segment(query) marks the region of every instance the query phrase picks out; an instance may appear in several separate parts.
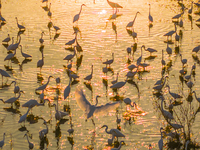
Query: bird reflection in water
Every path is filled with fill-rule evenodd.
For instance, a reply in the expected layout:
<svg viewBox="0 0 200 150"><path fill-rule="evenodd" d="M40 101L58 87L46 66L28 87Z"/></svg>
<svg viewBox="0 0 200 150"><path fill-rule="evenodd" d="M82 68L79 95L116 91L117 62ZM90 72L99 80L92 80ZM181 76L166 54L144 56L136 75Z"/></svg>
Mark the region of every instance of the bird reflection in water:
<svg viewBox="0 0 200 150"><path fill-rule="evenodd" d="M95 141L96 131L94 129L91 133L91 144L86 146L84 146L84 149L90 150L94 150L95 149L94 144L95 146Z"/></svg>
<svg viewBox="0 0 200 150"><path fill-rule="evenodd" d="M78 72L78 70L81 65L83 57L83 55L79 55L81 56L77 57L76 65L76 69Z"/></svg>
<svg viewBox="0 0 200 150"><path fill-rule="evenodd" d="M52 131L55 133L55 137L57 140L57 148L59 148L59 141L61 137L61 131L60 124L57 123L55 127L55 131Z"/></svg>
<svg viewBox="0 0 200 150"><path fill-rule="evenodd" d="M40 139L40 150L41 150L45 149L45 145L46 143L46 148L47 150L49 143L49 141L46 135L43 139Z"/></svg>

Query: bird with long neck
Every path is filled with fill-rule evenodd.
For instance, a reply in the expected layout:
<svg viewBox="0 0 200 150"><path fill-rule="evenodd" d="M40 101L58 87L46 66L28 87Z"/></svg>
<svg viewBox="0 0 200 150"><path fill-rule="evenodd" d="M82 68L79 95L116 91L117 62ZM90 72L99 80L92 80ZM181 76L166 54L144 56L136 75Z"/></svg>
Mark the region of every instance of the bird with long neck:
<svg viewBox="0 0 200 150"><path fill-rule="evenodd" d="M40 59L37 63L37 69L39 66L40 70L40 74L41 72L41 70L44 64L44 55L42 50L42 59Z"/></svg>
<svg viewBox="0 0 200 150"><path fill-rule="evenodd" d="M161 61L162 67L166 65L166 63L164 59L164 51L163 53L164 50L162 48L162 60Z"/></svg>
<svg viewBox="0 0 200 150"><path fill-rule="evenodd" d="M27 134L26 134L25 133L24 138L26 135L27 139L29 146L29 148L30 150L34 148L34 144L30 142Z"/></svg>
<svg viewBox="0 0 200 150"><path fill-rule="evenodd" d="M91 74L85 77L84 80L87 80L89 83L91 81L93 73L93 64L91 67Z"/></svg>
<svg viewBox="0 0 200 150"><path fill-rule="evenodd" d="M0 100L4 103L11 103L11 107L13 107L13 103L19 99L21 95L22 92L23 94L23 91L20 91L18 97L13 97L5 101L1 99Z"/></svg>
<svg viewBox="0 0 200 150"><path fill-rule="evenodd" d="M163 109L163 105L164 97L161 96L160 99L161 97L161 111L164 117L166 117L168 119L174 119L173 115L169 112Z"/></svg>
<svg viewBox="0 0 200 150"><path fill-rule="evenodd" d="M53 78L53 76L49 76L48 79L47 83L42 85L43 86L38 87L35 91L39 90L43 90L41 91L45 90L50 81L50 78Z"/></svg>
<svg viewBox="0 0 200 150"><path fill-rule="evenodd" d="M152 24L153 22L153 18L150 13L151 5L149 3L149 14L148 18L149 20L149 24Z"/></svg>
<svg viewBox="0 0 200 150"><path fill-rule="evenodd" d="M15 17L17 24L17 25L20 31L21 30L25 30L25 27L19 24L18 21L17 17Z"/></svg>
<svg viewBox="0 0 200 150"><path fill-rule="evenodd" d="M2 149L4 145L5 137L6 133L3 134L3 139L4 140L0 141L0 145L1 149Z"/></svg>
<svg viewBox="0 0 200 150"><path fill-rule="evenodd" d="M80 9L79 13L75 15L73 19L73 23L77 21L78 23L78 19L79 20L82 9L83 6L87 6L84 4L82 4Z"/></svg>
<svg viewBox="0 0 200 150"><path fill-rule="evenodd" d="M145 47L143 44L141 47L141 55L137 60L137 65L140 65L142 60L142 48L146 48Z"/></svg>
<svg viewBox="0 0 200 150"><path fill-rule="evenodd" d="M163 145L162 132L161 130L163 130L162 126L160 129L161 137L161 138L158 143L159 149L160 150L164 149L163 148Z"/></svg>
<svg viewBox="0 0 200 150"><path fill-rule="evenodd" d="M44 41L43 38L44 32L41 33L41 39L40 37L39 41L42 45Z"/></svg>
<svg viewBox="0 0 200 150"><path fill-rule="evenodd" d="M129 28L133 27L135 21L138 13L139 13L141 12L137 11L133 20L134 21L129 22L126 27L127 28Z"/></svg>
<svg viewBox="0 0 200 150"><path fill-rule="evenodd" d="M68 86L65 88L64 93L64 100L69 96L71 88L70 85L71 87L71 71L69 71L69 78L70 78Z"/></svg>

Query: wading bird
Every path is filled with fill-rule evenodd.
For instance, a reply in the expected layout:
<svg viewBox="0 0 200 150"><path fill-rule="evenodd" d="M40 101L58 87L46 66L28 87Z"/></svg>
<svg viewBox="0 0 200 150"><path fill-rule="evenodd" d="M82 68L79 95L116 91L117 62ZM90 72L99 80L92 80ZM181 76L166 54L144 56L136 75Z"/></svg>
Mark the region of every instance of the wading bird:
<svg viewBox="0 0 200 150"><path fill-rule="evenodd" d="M112 53L112 59L108 60L102 63L105 64L109 65L110 68L110 66L114 61L114 53Z"/></svg>
<svg viewBox="0 0 200 150"><path fill-rule="evenodd" d="M12 81L11 84L14 83L14 92L16 96L16 93L19 93L20 89L19 86L16 86L16 81Z"/></svg>
<svg viewBox="0 0 200 150"><path fill-rule="evenodd" d="M124 141L120 141L119 147L117 148L113 148L110 150L120 150L123 144L125 144L125 142Z"/></svg>
<svg viewBox="0 0 200 150"><path fill-rule="evenodd" d="M161 137L161 138L158 143L159 149L159 150L163 150L163 145L162 132L161 130L163 130L162 126L160 129Z"/></svg>
<svg viewBox="0 0 200 150"><path fill-rule="evenodd" d="M24 58L27 59L33 57L30 55L22 52L22 45L20 45L21 49L21 53Z"/></svg>
<svg viewBox="0 0 200 150"><path fill-rule="evenodd" d="M39 41L42 45L44 42L43 38L44 32L41 33L41 39L40 37Z"/></svg>
<svg viewBox="0 0 200 150"><path fill-rule="evenodd" d="M43 129L39 131L39 136L40 140L44 139L44 135L45 137L48 133L48 128L47 123L44 119L44 124L46 125L46 129Z"/></svg>
<svg viewBox="0 0 200 150"><path fill-rule="evenodd" d="M1 149L3 148L4 144L5 137L6 133L3 134L3 139L4 140L0 141L0 145Z"/></svg>
<svg viewBox="0 0 200 150"><path fill-rule="evenodd" d="M24 26L19 24L18 21L17 17L15 17L17 24L17 25L20 31L21 30L25 30L25 27Z"/></svg>
<svg viewBox="0 0 200 150"><path fill-rule="evenodd" d="M29 145L29 148L30 150L34 148L34 144L30 142L27 134L25 134L24 137L26 136L27 137L27 141Z"/></svg>
<svg viewBox="0 0 200 150"><path fill-rule="evenodd" d="M20 123L24 122L24 126L25 126L25 122L28 114L31 108L32 107L29 107L26 113L20 117L19 121L17 122Z"/></svg>
<svg viewBox="0 0 200 150"><path fill-rule="evenodd" d="M8 44L8 43L11 39L9 34L7 35L9 36L2 41L4 44L4 42Z"/></svg>
<svg viewBox="0 0 200 150"><path fill-rule="evenodd" d="M55 78L53 76L49 76L48 79L47 83L42 85L43 86L38 87L35 91L40 90L44 91L49 83L50 82L50 78Z"/></svg>
<svg viewBox="0 0 200 150"><path fill-rule="evenodd" d="M73 21L73 23L77 21L78 23L78 19L79 20L82 9L83 6L87 6L84 4L82 4L80 10L80 12L74 16Z"/></svg>
<svg viewBox="0 0 200 150"><path fill-rule="evenodd" d="M134 21L129 22L126 27L127 28L132 28L136 19L138 13L139 13L141 12L137 11L133 20Z"/></svg>
<svg viewBox="0 0 200 150"><path fill-rule="evenodd" d="M153 18L150 13L151 5L149 3L149 14L148 18L149 20L149 24L152 24L153 22Z"/></svg>
<svg viewBox="0 0 200 150"><path fill-rule="evenodd" d="M42 59L38 60L37 65L37 69L39 67L40 68L40 72L41 74L41 70L44 64L44 55L42 50L41 54L42 52Z"/></svg>
<svg viewBox="0 0 200 150"><path fill-rule="evenodd" d="M122 6L117 3L112 2L108 0L107 0L108 4L112 7L114 13L114 9L115 7L117 11L118 8L124 8Z"/></svg>
<svg viewBox="0 0 200 150"><path fill-rule="evenodd" d="M76 46L74 46L74 53L72 54L67 55L63 60L67 60L69 63L69 60L72 60L76 54Z"/></svg>
<svg viewBox="0 0 200 150"><path fill-rule="evenodd" d="M2 85L3 83L3 77L11 77L7 72L1 69L0 68L0 73L2 77Z"/></svg>
<svg viewBox="0 0 200 150"><path fill-rule="evenodd" d="M92 77L93 73L93 64L91 67L91 74L85 77L84 80L88 80L86 81L91 82Z"/></svg>

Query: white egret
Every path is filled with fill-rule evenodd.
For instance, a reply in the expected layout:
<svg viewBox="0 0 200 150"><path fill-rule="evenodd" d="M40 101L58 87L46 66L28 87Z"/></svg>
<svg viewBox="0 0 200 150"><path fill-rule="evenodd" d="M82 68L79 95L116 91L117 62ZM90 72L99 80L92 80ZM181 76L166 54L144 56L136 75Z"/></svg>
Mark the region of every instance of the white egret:
<svg viewBox="0 0 200 150"><path fill-rule="evenodd" d="M4 42L8 44L8 43L11 39L9 34L8 33L8 37L1 41L4 43Z"/></svg>
<svg viewBox="0 0 200 150"><path fill-rule="evenodd" d="M50 10L51 6L51 2L49 5L49 10L47 14L50 18L52 16L52 12Z"/></svg>
<svg viewBox="0 0 200 150"><path fill-rule="evenodd" d="M110 129L110 131L108 131L108 126L106 125L104 125L100 128L104 128L105 126L105 132L108 134L112 134L112 138L117 137L117 138L120 137L125 137L125 135L121 133L118 129Z"/></svg>
<svg viewBox="0 0 200 150"><path fill-rule="evenodd" d="M39 138L42 140L44 137L45 136L48 134L48 128L47 123L44 119L44 124L46 125L46 129L43 129L39 131Z"/></svg>
<svg viewBox="0 0 200 150"><path fill-rule="evenodd" d="M149 14L148 18L149 20L149 24L152 24L153 22L153 18L150 13L151 5L149 3Z"/></svg>
<svg viewBox="0 0 200 150"><path fill-rule="evenodd" d="M115 9L120 8L124 8L122 6L117 3L112 2L108 0L107 1L108 3L112 8L114 12L114 8L117 8Z"/></svg>
<svg viewBox="0 0 200 150"><path fill-rule="evenodd" d="M126 27L127 28L129 28L133 27L135 21L138 13L139 13L141 12L137 11L133 20L134 21L129 22Z"/></svg>
<svg viewBox="0 0 200 150"><path fill-rule="evenodd" d="M77 21L78 23L78 19L79 20L82 9L82 6L87 6L84 4L82 4L80 10L80 12L74 16L73 21L73 23Z"/></svg>
<svg viewBox="0 0 200 150"><path fill-rule="evenodd" d="M112 53L112 59L108 60L102 63L105 64L109 65L110 68L110 66L114 61L114 53Z"/></svg>
<svg viewBox="0 0 200 150"><path fill-rule="evenodd" d="M14 91L15 95L17 93L19 93L20 89L20 87L16 85L16 81L12 81L11 84L14 83Z"/></svg>
<svg viewBox="0 0 200 150"><path fill-rule="evenodd" d="M118 82L118 78L119 72L118 72L115 80L111 81L112 84L114 84Z"/></svg>
<svg viewBox="0 0 200 150"><path fill-rule="evenodd" d="M29 146L29 148L30 150L34 148L34 144L30 142L27 134L26 134L25 133L24 138L26 135L27 139Z"/></svg>
<svg viewBox="0 0 200 150"><path fill-rule="evenodd" d="M11 103L11 107L12 106L14 102L18 100L20 98L21 94L23 91L20 91L18 97L13 97L5 101L1 100L5 103Z"/></svg>
<svg viewBox="0 0 200 150"><path fill-rule="evenodd" d="M4 140L0 141L0 145L1 149L3 148L4 144L5 137L6 133L3 134L3 139Z"/></svg>
<svg viewBox="0 0 200 150"><path fill-rule="evenodd" d="M39 66L40 70L41 73L41 70L44 64L44 54L42 50L41 54L42 52L42 59L38 60L37 65L37 69Z"/></svg>
<svg viewBox="0 0 200 150"><path fill-rule="evenodd" d="M25 125L25 121L29 112L31 108L32 107L29 107L26 113L20 117L19 121L17 122L20 123L24 122L24 126Z"/></svg>
<svg viewBox="0 0 200 150"><path fill-rule="evenodd" d="M169 112L163 109L163 105L164 97L162 96L160 96L161 100L161 111L164 117L166 117L168 119L174 119L173 115Z"/></svg>
<svg viewBox="0 0 200 150"><path fill-rule="evenodd" d="M21 30L25 30L25 27L22 25L18 24L18 20L16 16L15 18L17 22L17 25L20 31Z"/></svg>
<svg viewBox="0 0 200 150"><path fill-rule="evenodd" d="M73 59L76 54L76 46L74 46L74 53L72 54L67 55L63 60L68 60L69 63L69 60Z"/></svg>
<svg viewBox="0 0 200 150"><path fill-rule="evenodd" d="M196 101L197 100L199 103L200 106L200 98L197 98L196 92L195 91L191 92L195 94Z"/></svg>
<svg viewBox="0 0 200 150"><path fill-rule="evenodd" d="M113 103L108 103L104 105L98 106L97 107L98 99L99 96L96 96L96 103L95 105L91 105L89 101L86 98L84 94L82 89L78 88L76 88L75 94L75 98L77 103L81 109L82 110L85 112L86 119L88 119L94 116L97 116L102 115L106 113L111 111L116 110L117 106L118 108L120 104L119 102Z"/></svg>
<svg viewBox="0 0 200 150"><path fill-rule="evenodd" d="M115 89L120 89L121 88L126 84L128 77L127 77L125 81L118 82L114 84L111 86L109 87Z"/></svg>
<svg viewBox="0 0 200 150"><path fill-rule="evenodd" d="M0 68L0 73L2 77L2 84L3 82L3 77L11 77L7 72L1 69Z"/></svg>
<svg viewBox="0 0 200 150"><path fill-rule="evenodd" d="M88 80L86 81L91 82L92 77L93 73L93 64L91 67L91 74L85 77L84 80Z"/></svg>
<svg viewBox="0 0 200 150"><path fill-rule="evenodd" d="M43 86L38 87L35 91L39 90L43 90L41 91L45 90L50 81L50 78L55 78L53 76L49 76L48 79L47 83L42 85Z"/></svg>
<svg viewBox="0 0 200 150"><path fill-rule="evenodd" d="M44 42L43 38L44 32L41 33L41 39L40 37L39 41L42 45Z"/></svg>
<svg viewBox="0 0 200 150"><path fill-rule="evenodd" d="M159 150L163 150L163 144L164 146L162 136L162 131L161 130L163 130L162 126L160 129L161 136L161 138L158 143L159 149Z"/></svg>
<svg viewBox="0 0 200 150"><path fill-rule="evenodd" d="M170 90L170 86L168 85L165 86L168 87L169 94L176 100L178 98L184 98L180 95L175 93L172 93Z"/></svg>
<svg viewBox="0 0 200 150"><path fill-rule="evenodd" d="M69 96L71 88L71 71L69 74L69 78L70 78L68 86L66 86L66 88L64 90L64 100Z"/></svg>
<svg viewBox="0 0 200 150"><path fill-rule="evenodd" d="M33 57L32 56L28 54L22 52L22 45L18 45L21 47L21 52L22 56L26 59Z"/></svg>
<svg viewBox="0 0 200 150"><path fill-rule="evenodd" d="M123 143L124 145L124 141L120 141L120 144L118 148L111 148L111 150L120 150L122 146Z"/></svg>

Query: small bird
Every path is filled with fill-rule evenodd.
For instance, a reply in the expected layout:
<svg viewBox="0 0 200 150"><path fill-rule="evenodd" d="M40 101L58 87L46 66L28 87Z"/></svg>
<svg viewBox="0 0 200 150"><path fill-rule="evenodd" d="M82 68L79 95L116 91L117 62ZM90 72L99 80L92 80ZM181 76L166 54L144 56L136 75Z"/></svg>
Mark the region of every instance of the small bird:
<svg viewBox="0 0 200 150"><path fill-rule="evenodd" d="M114 53L112 53L112 59L108 60L102 63L105 64L109 65L110 68L110 66L114 61Z"/></svg>

